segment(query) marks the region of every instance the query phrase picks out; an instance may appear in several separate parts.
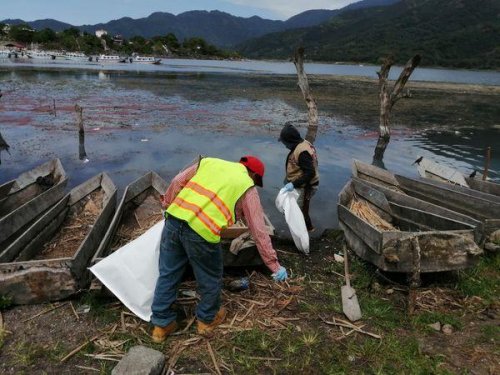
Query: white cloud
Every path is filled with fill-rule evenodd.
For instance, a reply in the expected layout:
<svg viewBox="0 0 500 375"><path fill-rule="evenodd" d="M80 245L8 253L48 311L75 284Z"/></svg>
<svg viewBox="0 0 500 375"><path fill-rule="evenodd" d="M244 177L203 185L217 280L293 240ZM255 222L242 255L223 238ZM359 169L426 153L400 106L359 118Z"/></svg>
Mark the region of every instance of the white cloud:
<svg viewBox="0 0 500 375"><path fill-rule="evenodd" d="M307 10L314 9L336 9L341 8L351 3L359 1L360 0L280 0L226 0L226 2L236 5L262 9L269 11L285 19Z"/></svg>

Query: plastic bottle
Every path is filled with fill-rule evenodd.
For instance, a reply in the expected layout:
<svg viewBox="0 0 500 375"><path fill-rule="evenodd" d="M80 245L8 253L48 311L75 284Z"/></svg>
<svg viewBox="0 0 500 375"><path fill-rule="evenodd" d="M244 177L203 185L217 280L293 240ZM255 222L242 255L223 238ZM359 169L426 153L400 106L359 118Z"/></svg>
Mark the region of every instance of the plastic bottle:
<svg viewBox="0 0 500 375"><path fill-rule="evenodd" d="M233 292L236 292L245 290L249 289L249 279L248 277L244 277L239 279L231 281L228 285L228 289Z"/></svg>

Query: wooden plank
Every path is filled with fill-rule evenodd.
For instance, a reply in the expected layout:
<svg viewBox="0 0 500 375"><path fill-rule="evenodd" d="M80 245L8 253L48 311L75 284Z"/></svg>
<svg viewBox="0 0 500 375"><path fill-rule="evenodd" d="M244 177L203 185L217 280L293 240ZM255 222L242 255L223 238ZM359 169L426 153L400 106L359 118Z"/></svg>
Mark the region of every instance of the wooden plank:
<svg viewBox="0 0 500 375"><path fill-rule="evenodd" d="M392 260L398 272L411 272L413 267L412 253L413 249L411 242L412 237L417 237L421 249L420 268L421 273L448 271L464 269L476 265L482 252L474 241L472 237L463 232L433 231L421 232L407 233L404 235L396 238L393 233L386 232L382 234L383 238L383 256L388 260ZM395 263L394 259L399 259Z"/></svg>
<svg viewBox="0 0 500 375"><path fill-rule="evenodd" d="M437 163L429 159L423 158L417 163L417 169L421 177L432 179L443 182L460 185L468 188L469 186L466 181L464 177L457 169L449 167L445 165Z"/></svg>
<svg viewBox="0 0 500 375"><path fill-rule="evenodd" d="M399 181L402 189L408 194L457 211L483 221L487 218L500 218L500 203L497 203L484 197L486 194L457 186L446 185L442 186L437 185L436 182L415 180L397 175ZM468 192L474 192L473 196ZM482 194L482 196L477 195Z"/></svg>
<svg viewBox="0 0 500 375"><path fill-rule="evenodd" d="M354 180L353 178L352 184L356 193L357 194L368 202L375 206L374 208L378 215L382 217L385 221L391 222L392 220L391 214L392 214L391 208L389 202L386 197L382 192L375 189L364 183L360 179Z"/></svg>
<svg viewBox="0 0 500 375"><path fill-rule="evenodd" d="M346 207L340 204L337 207L338 210L339 222L341 221L353 231L358 236L359 236L366 245L376 253L381 253L381 241L382 239L381 232L371 225L367 223L355 215Z"/></svg>
<svg viewBox="0 0 500 375"><path fill-rule="evenodd" d="M496 196L500 196L500 184L489 181L485 181L473 178L466 178L466 180L471 188L478 191L488 194L494 195Z"/></svg>
<svg viewBox="0 0 500 375"><path fill-rule="evenodd" d="M431 228L435 230L469 230L473 231L474 227L468 224L460 222L428 212L411 207L404 206L393 203L391 203L392 211L396 217L409 220L411 222L419 226L422 225L421 229L425 227Z"/></svg>
<svg viewBox="0 0 500 375"><path fill-rule="evenodd" d="M91 262L93 265L109 254L111 244L118 228L123 217L123 213L128 202L138 198L138 196L146 193L147 189L152 188L159 194L164 194L168 186L166 182L162 180L160 176L154 172L148 172L143 176L130 183L126 188L109 226Z"/></svg>
<svg viewBox="0 0 500 375"><path fill-rule="evenodd" d="M393 186L398 187L399 183L392 173L385 170L372 165L367 164L357 160L353 160L352 172L354 177L358 177L362 179L385 185Z"/></svg>
<svg viewBox="0 0 500 375"><path fill-rule="evenodd" d="M471 217L430 202L416 198L411 196L368 181L363 182L378 190L384 193L388 200L400 205L412 207L451 219L465 223L477 227L482 225L481 222ZM353 180L357 180L357 178L353 178Z"/></svg>
<svg viewBox="0 0 500 375"><path fill-rule="evenodd" d="M71 264L71 270L77 279L80 288L86 287L90 281L90 275L87 269L92 258L95 254L103 237L107 230L115 211L117 191L115 186L114 190L109 191L109 189L114 187L114 183L113 186L108 186L105 188L105 199L102 211L93 226L91 230L87 235L82 244L76 253Z"/></svg>
<svg viewBox="0 0 500 375"><path fill-rule="evenodd" d="M77 285L69 269L59 269L44 267L35 267L27 270L21 270L10 273L0 273L0 294L12 297L12 303L17 304L40 303L62 299L68 297L73 294L78 290Z"/></svg>
<svg viewBox="0 0 500 375"><path fill-rule="evenodd" d="M376 252L365 243L364 240L359 237L358 233L354 231L348 226L339 220L339 226L343 231L349 248L353 250L360 258L373 264L378 268L386 271L390 271L394 269L395 265L385 262L383 257L378 253Z"/></svg>
<svg viewBox="0 0 500 375"><path fill-rule="evenodd" d="M0 218L0 227L3 229L0 232L0 250L5 247L1 244L10 237L19 234L15 233L35 218L62 198L68 180L66 178L59 183L18 208L2 218Z"/></svg>
<svg viewBox="0 0 500 375"><path fill-rule="evenodd" d="M33 237L27 246L21 250L16 260L21 261L29 260L42 252L43 248L43 244L53 237L57 230L60 226L66 217L69 211L69 206L65 206L58 212L53 212L58 215L56 215L43 230Z"/></svg>
<svg viewBox="0 0 500 375"><path fill-rule="evenodd" d="M64 198L59 201L55 206L50 209L30 226L14 241L0 253L0 262L10 262L20 255L18 254L29 245L38 234L46 229L49 225L64 209L66 207L71 194L67 194Z"/></svg>
<svg viewBox="0 0 500 375"><path fill-rule="evenodd" d="M11 189L15 182L15 180L11 180L6 182L1 185L0 186L0 202L8 195Z"/></svg>

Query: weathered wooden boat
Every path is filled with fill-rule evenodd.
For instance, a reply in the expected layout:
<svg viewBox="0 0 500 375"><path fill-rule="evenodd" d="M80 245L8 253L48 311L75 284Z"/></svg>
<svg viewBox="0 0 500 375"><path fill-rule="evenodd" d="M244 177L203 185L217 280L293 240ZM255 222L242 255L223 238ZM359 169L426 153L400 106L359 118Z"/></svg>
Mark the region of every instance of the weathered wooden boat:
<svg viewBox="0 0 500 375"><path fill-rule="evenodd" d="M469 187L475 190L488 194L498 196L500 197L500 184L490 181L486 181L476 177L477 178L466 177L466 180L469 185Z"/></svg>
<svg viewBox="0 0 500 375"><path fill-rule="evenodd" d="M0 254L0 294L12 297L13 303L20 304L45 302L65 298L84 288L90 279L87 268L92 257L95 253L108 227L116 207L116 187L106 173L101 173L71 190L68 194L30 226L22 235Z"/></svg>
<svg viewBox="0 0 500 375"><path fill-rule="evenodd" d="M168 186L167 183L156 173L151 171L127 186L119 203L110 225L91 263L94 264L122 246L138 237L159 221L163 219L163 214L160 199L160 195L164 194Z"/></svg>
<svg viewBox="0 0 500 375"><path fill-rule="evenodd" d="M16 181L17 180L12 180L10 181L3 183L5 184L0 185L0 208L2 203L5 199L6 199L12 187Z"/></svg>
<svg viewBox="0 0 500 375"><path fill-rule="evenodd" d="M471 217L479 221L483 224L483 232L486 237L494 231L500 228L500 197L460 186L452 185L428 179L420 179L418 180L394 174L386 170L354 160L353 163L353 176L406 194L425 201L438 205Z"/></svg>
<svg viewBox="0 0 500 375"><path fill-rule="evenodd" d="M422 273L447 271L462 269L475 265L482 251L474 241L477 233L473 222L468 223L440 215L426 210L426 206L419 199L406 199L403 194L388 195L357 178L352 178L339 193L338 210L339 223L344 232L347 243L354 252L363 259L372 263L381 270L392 272L413 273L416 268Z"/></svg>
<svg viewBox="0 0 500 375"><path fill-rule="evenodd" d="M6 248L39 216L63 197L65 188L68 180L65 172L59 159L54 159L22 174L12 183L8 182L5 186L12 184L8 192L0 201L0 253ZM7 190L7 186L3 189Z"/></svg>
<svg viewBox="0 0 500 375"><path fill-rule="evenodd" d="M419 158L416 162L418 171L421 177L432 179L440 182L444 182L462 186L476 190L490 195L500 196L500 184L494 182L483 180L480 176L470 177L472 176L467 177L457 170L453 168L439 164L431 160L424 158Z"/></svg>
<svg viewBox="0 0 500 375"><path fill-rule="evenodd" d="M421 177L437 180L437 181L449 183L466 187L470 187L469 186L463 175L457 169L449 167L445 165L439 164L431 160L421 157L415 161L418 172Z"/></svg>

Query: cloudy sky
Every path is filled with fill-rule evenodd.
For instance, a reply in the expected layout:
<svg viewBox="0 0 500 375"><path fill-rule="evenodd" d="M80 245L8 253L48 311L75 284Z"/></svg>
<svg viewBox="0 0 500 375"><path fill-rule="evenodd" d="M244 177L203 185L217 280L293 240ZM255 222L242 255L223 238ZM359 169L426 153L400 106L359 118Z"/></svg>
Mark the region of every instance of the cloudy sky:
<svg viewBox="0 0 500 375"><path fill-rule="evenodd" d="M337 9L360 0L210 0L78 0L0 0L0 19L21 19L28 21L50 18L76 25L101 23L127 16L134 18L145 17L154 12L158 11L176 14L191 10L220 10L237 16L248 17L255 15L269 19L284 20L303 11L311 9Z"/></svg>

